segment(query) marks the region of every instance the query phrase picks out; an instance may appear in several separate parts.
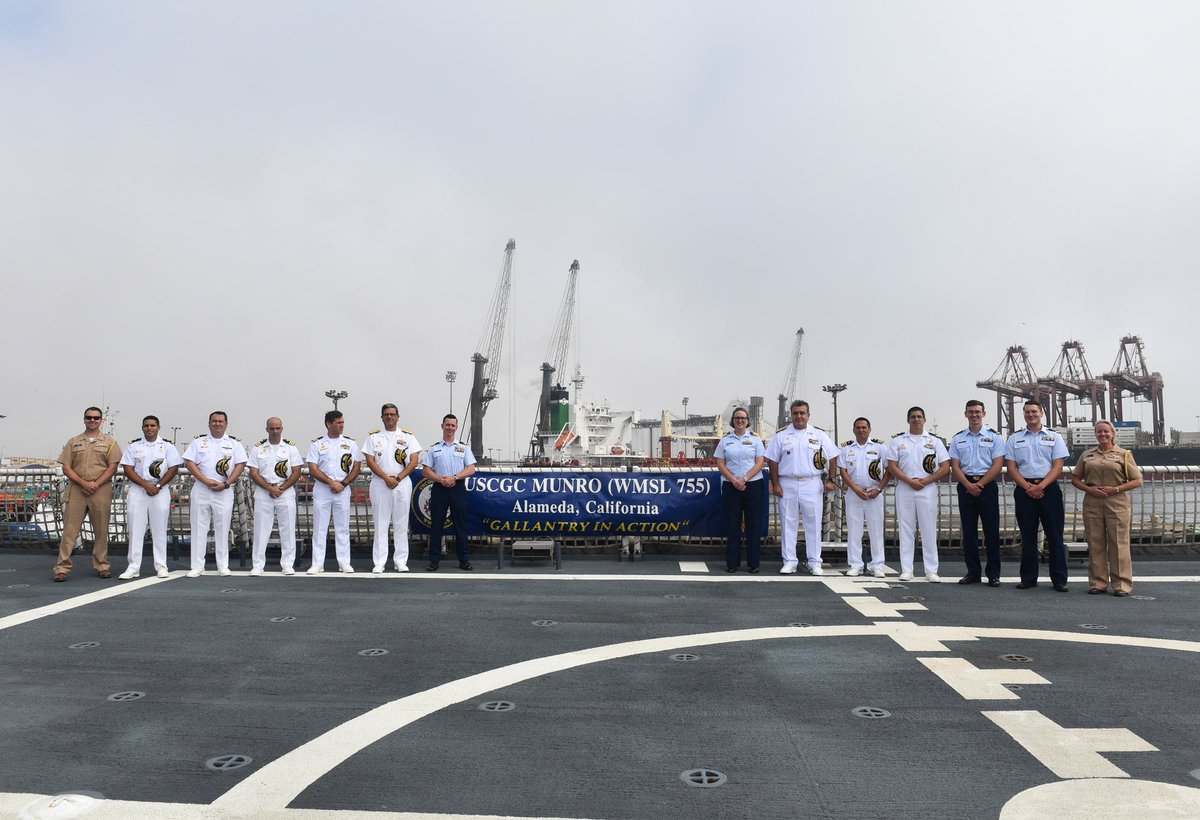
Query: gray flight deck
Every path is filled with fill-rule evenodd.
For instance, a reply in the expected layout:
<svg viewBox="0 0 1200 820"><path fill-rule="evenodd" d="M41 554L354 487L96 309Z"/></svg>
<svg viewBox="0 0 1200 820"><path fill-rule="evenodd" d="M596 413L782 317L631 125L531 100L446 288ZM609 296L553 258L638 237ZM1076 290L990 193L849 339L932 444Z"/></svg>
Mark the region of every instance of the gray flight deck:
<svg viewBox="0 0 1200 820"><path fill-rule="evenodd" d="M502 569L481 555L470 574L446 560L435 575L414 558L411 573L373 576L359 559L356 574L282 577L273 563L266 577L216 576L100 580L83 555L67 584L52 583L50 554L0 552L0 817L291 818L485 816L595 818L866 818L1200 817L1200 560L1138 558L1133 599L1087 594L1085 569L1073 562L1071 593L1015 589L1015 561L1006 563L1003 588L956 585L962 565L942 564L943 584L843 577L844 567L827 566L825 577L780 576L778 563L764 563L762 573L726 575L721 558L653 557L632 564L595 556L567 556L561 571L542 561Z"/></svg>

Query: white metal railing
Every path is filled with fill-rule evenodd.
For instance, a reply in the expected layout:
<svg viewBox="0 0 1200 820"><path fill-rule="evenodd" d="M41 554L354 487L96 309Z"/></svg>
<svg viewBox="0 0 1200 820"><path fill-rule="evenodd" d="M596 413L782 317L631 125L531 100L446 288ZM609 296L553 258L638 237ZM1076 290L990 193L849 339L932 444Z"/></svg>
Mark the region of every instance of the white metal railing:
<svg viewBox="0 0 1200 820"><path fill-rule="evenodd" d="M1143 467L1144 487L1131 493L1133 508L1133 543L1143 545L1200 544L1200 466ZM62 533L62 495L67 482L60 469L4 469L0 469L0 545L57 543ZM184 468L171 484L172 504L168 528L169 543L177 547L190 542L189 500L192 480ZM939 500L939 545L960 546L962 537L955 484L948 479L937 485ZM369 476L360 476L351 488L351 540L357 546L371 543L373 529L368 498ZM249 544L252 535L253 487L247 476L241 478L234 489L235 497L232 531L234 545ZM826 493L823 542L845 542L844 492ZM1068 541L1083 541L1082 496L1065 477L1062 481ZM311 541L312 519L311 480L306 477L298 486L297 539L303 551ZM127 540L124 511L126 482L120 474L114 481L113 513L110 522L110 542L120 544ZM1018 540L1011 485L1003 476L1000 488L1002 538L1010 545ZM898 537L893 481L885 492L885 537L893 545ZM779 532L778 503L770 504L769 540L777 541ZM694 467L634 468L639 472L692 472L712 470ZM720 543L717 537L675 537L667 540L689 543ZM483 468L480 472L514 473L522 468ZM81 539L91 540L92 534L86 521ZM588 472L626 472L620 469L598 468ZM644 536L641 541L654 541L652 536ZM536 467L535 472L550 471Z"/></svg>

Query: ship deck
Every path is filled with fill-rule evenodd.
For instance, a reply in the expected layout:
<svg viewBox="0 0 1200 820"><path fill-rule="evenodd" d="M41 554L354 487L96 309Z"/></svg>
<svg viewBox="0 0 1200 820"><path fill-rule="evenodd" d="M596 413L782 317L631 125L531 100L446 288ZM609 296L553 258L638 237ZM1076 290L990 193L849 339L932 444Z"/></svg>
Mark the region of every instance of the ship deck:
<svg viewBox="0 0 1200 820"><path fill-rule="evenodd" d="M1071 593L1015 589L1015 562L1006 563L1002 588L845 577L831 568L824 577L778 575L779 563L764 563L762 575L726 574L720 558L654 557L632 564L594 556L568 556L561 571L537 561L498 571L483 558L469 574L446 561L435 575L414 559L410 573L340 575L182 578L101 581L80 561L68 584L53 584L46 554L0 553L0 760L0 815L108 818L407 818L424 817L635 818L1166 817L1200 817L1200 564L1193 560L1138 559L1134 598L1087 595L1085 571L1073 562ZM962 566L943 562L943 578L957 578Z"/></svg>

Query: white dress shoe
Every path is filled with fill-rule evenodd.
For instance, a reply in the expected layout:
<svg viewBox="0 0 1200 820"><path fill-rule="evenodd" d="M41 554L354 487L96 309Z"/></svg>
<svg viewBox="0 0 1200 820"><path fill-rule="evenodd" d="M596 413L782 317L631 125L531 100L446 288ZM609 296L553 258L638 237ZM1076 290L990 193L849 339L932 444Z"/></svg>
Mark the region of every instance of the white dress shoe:
<svg viewBox="0 0 1200 820"><path fill-rule="evenodd" d="M262 576L264 574L264 570L256 568L251 568L253 569L249 572L249 576L254 577Z"/></svg>
<svg viewBox="0 0 1200 820"><path fill-rule="evenodd" d="M847 576L852 577L857 577L862 575L862 569L858 568L852 568L847 572Z"/></svg>
<svg viewBox="0 0 1200 820"><path fill-rule="evenodd" d="M221 576L231 576L232 574L231 570L227 568L219 568L217 573Z"/></svg>
<svg viewBox="0 0 1200 820"><path fill-rule="evenodd" d="M283 567L281 571L284 576L290 576L295 574L294 568L290 567Z"/></svg>
<svg viewBox="0 0 1200 820"><path fill-rule="evenodd" d="M376 566L372 570L372 574L381 574L384 572L384 568Z"/></svg>
<svg viewBox="0 0 1200 820"><path fill-rule="evenodd" d="M191 578L195 578L199 577L203 574L203 570L198 569L194 569L186 572L186 577Z"/></svg>
<svg viewBox="0 0 1200 820"><path fill-rule="evenodd" d="M339 572L351 574L355 572L354 568L349 564L339 564Z"/></svg>
<svg viewBox="0 0 1200 820"><path fill-rule="evenodd" d="M156 571L158 578L165 578L169 577L169 573L168 569L164 566L159 566Z"/></svg>
<svg viewBox="0 0 1200 820"><path fill-rule="evenodd" d="M139 572L131 568L130 568L117 577L121 580L130 580L135 579L139 577Z"/></svg>
<svg viewBox="0 0 1200 820"><path fill-rule="evenodd" d="M823 568L820 566L811 566L810 569L810 574L814 576L824 576Z"/></svg>
<svg viewBox="0 0 1200 820"><path fill-rule="evenodd" d="M409 572L409 567L405 564L395 564L395 570L398 572Z"/></svg>
<svg viewBox="0 0 1200 820"><path fill-rule="evenodd" d="M899 576L899 581L909 581L913 580L913 574L910 570L906 572L902 572Z"/></svg>
<svg viewBox="0 0 1200 820"><path fill-rule="evenodd" d="M938 583L942 582L940 576L936 573L928 573L925 577L928 582Z"/></svg>
<svg viewBox="0 0 1200 820"><path fill-rule="evenodd" d="M797 566L786 565L780 569L780 574L797 574Z"/></svg>
<svg viewBox="0 0 1200 820"><path fill-rule="evenodd" d="M883 568L878 568L872 571L873 577L878 578L885 578L886 574Z"/></svg>
<svg viewBox="0 0 1200 820"><path fill-rule="evenodd" d="M307 574L312 575L320 574L324 572L324 568L321 566L313 565L307 570Z"/></svg>

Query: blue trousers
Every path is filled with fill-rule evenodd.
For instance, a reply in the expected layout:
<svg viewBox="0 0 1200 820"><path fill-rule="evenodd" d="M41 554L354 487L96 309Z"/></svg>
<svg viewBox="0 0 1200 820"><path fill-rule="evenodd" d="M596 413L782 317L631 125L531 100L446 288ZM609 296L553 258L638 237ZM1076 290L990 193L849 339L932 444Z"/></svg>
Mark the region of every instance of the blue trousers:
<svg viewBox="0 0 1200 820"><path fill-rule="evenodd" d="M1020 573L1022 583L1037 584L1039 568L1039 553L1038 530L1039 522L1049 545L1049 574L1053 585L1065 585L1067 581L1067 554L1063 538L1064 526L1064 508L1061 489L1057 482L1039 485L1046 490L1042 499L1032 499L1019 486L1014 489L1015 513L1021 534L1022 550Z"/></svg>
<svg viewBox="0 0 1200 820"><path fill-rule="evenodd" d="M983 577L979 553L979 541L978 524L982 520L987 559L986 564L986 578L999 579L1001 570L1000 518L998 484L994 481L987 484L978 497L969 494L961 483L957 485L959 509L963 538L963 550L968 576L979 580Z"/></svg>
<svg viewBox="0 0 1200 820"><path fill-rule="evenodd" d="M441 557L441 544L446 522L446 512L450 512L456 543L458 558L460 562L470 561L468 536L466 526L466 497L465 487L462 482L457 482L454 487L448 488L436 483L431 486L430 507L431 524L429 546L429 558L431 562L439 562Z"/></svg>
<svg viewBox="0 0 1200 820"><path fill-rule="evenodd" d="M727 567L736 568L741 564L741 548L744 520L748 568L757 568L760 562L761 548L761 532L767 511L768 495L766 478L747 483L745 491L739 491L728 482L722 482L722 498L727 537L726 552Z"/></svg>

